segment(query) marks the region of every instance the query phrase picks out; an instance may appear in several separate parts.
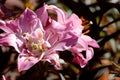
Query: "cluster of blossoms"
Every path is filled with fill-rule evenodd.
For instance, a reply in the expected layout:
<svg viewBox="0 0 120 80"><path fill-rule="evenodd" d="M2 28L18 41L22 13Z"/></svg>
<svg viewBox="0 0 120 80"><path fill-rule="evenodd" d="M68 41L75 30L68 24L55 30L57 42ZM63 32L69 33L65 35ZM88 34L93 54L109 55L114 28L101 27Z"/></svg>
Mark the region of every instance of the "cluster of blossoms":
<svg viewBox="0 0 120 80"><path fill-rule="evenodd" d="M60 68L60 62L59 55L59 51L63 51L68 50L72 52L73 56L74 56L73 61L74 62L78 63L81 67L84 67L89 60L93 57L94 52L92 47L97 48L99 47L96 41L90 37L86 35L83 34L82 31L84 27L82 26L82 22L77 15L73 14L68 18L64 12L62 10L55 6L51 5L47 5L45 4L44 6L35 11L35 12L27 8L25 10L20 16L14 20L5 20L7 21L0 20L0 29L2 29L5 33L0 34L0 46L13 46L19 54L18 59L18 70L20 71L27 70L40 61L47 61L54 65L56 68ZM81 52L83 51L87 52L85 53L86 57L83 56ZM52 17L51 14L54 14Z"/></svg>

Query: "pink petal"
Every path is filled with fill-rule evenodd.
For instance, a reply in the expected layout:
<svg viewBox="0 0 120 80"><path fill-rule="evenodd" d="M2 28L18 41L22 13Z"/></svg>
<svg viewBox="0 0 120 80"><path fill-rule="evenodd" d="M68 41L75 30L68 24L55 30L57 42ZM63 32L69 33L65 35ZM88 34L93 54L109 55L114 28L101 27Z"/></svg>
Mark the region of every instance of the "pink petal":
<svg viewBox="0 0 120 80"><path fill-rule="evenodd" d="M86 66L87 62L87 61L82 59L81 57L77 56L73 58L73 62L74 62L80 65L82 68Z"/></svg>
<svg viewBox="0 0 120 80"><path fill-rule="evenodd" d="M7 22L1 21L0 22L0 29L1 29L7 33L18 33L19 32L19 28L16 23L15 21L11 20L9 21L5 21Z"/></svg>
<svg viewBox="0 0 120 80"><path fill-rule="evenodd" d="M27 8L26 10L25 8L25 10L22 14L18 19L17 22L18 20L18 24L22 31L22 33L26 33L26 32L30 33L35 29L37 28L35 27L39 27L35 25L38 23L37 16L33 11Z"/></svg>
<svg viewBox="0 0 120 80"><path fill-rule="evenodd" d="M42 43L42 40L44 36L44 31L42 25L40 21L36 22L38 24L34 24L34 26L38 26L38 28L35 28L37 29L30 31L32 32L29 37L30 37L30 40L34 42L37 42L39 39Z"/></svg>
<svg viewBox="0 0 120 80"><path fill-rule="evenodd" d="M78 64L83 68L87 63L87 61L82 54L78 51L76 50L78 49L73 48L71 49L74 55L73 62L77 63Z"/></svg>
<svg viewBox="0 0 120 80"><path fill-rule="evenodd" d="M52 20L51 25L50 23L49 28L52 28L56 30L57 31L65 31L66 27L66 26L54 20Z"/></svg>
<svg viewBox="0 0 120 80"><path fill-rule="evenodd" d="M55 11L57 14L57 21L61 23L61 24L65 24L66 17L66 13L65 15L64 11L57 7L53 5L47 6L49 5L44 6L48 9Z"/></svg>
<svg viewBox="0 0 120 80"><path fill-rule="evenodd" d="M71 33L67 33L63 35L65 36L58 42L53 46L54 50L62 51L65 50L69 49L74 46L75 46L76 43L78 39L78 37Z"/></svg>
<svg viewBox="0 0 120 80"><path fill-rule="evenodd" d="M71 52L72 51L74 56L73 61L74 62L78 64L83 68L92 57L93 57L94 53L93 48L91 48L89 47L86 51L85 56L86 54L86 58L80 53L78 48L71 48Z"/></svg>
<svg viewBox="0 0 120 80"><path fill-rule="evenodd" d="M2 76L2 80L6 80L5 76L3 74Z"/></svg>
<svg viewBox="0 0 120 80"><path fill-rule="evenodd" d="M79 36L78 40L75 46L76 47L82 49L87 49L88 48L88 44L85 40L80 37L82 36Z"/></svg>
<svg viewBox="0 0 120 80"><path fill-rule="evenodd" d="M44 27L45 26L47 25L48 18L48 14L45 4L44 6L40 8L37 10L36 9L36 14L41 21ZM44 16L44 17L43 18L43 16Z"/></svg>
<svg viewBox="0 0 120 80"><path fill-rule="evenodd" d="M39 58L38 57L34 57L34 54L33 56L29 54L26 50L23 50L23 52L19 54L18 59L18 70L19 72L30 69L32 66L36 64L39 60Z"/></svg>
<svg viewBox="0 0 120 80"><path fill-rule="evenodd" d="M47 61L54 65L55 67L55 68L59 69L60 67L59 55L57 53L53 53L48 55L47 54L44 58L43 56L43 60Z"/></svg>
<svg viewBox="0 0 120 80"><path fill-rule="evenodd" d="M88 60L92 59L92 58L94 54L93 48L89 47L86 52L86 59Z"/></svg>
<svg viewBox="0 0 120 80"><path fill-rule="evenodd" d="M20 48L22 45L23 44L21 40L20 40L13 34L1 34L0 37L0 46L12 46L19 52L20 52Z"/></svg>
<svg viewBox="0 0 120 80"><path fill-rule="evenodd" d="M88 44L89 45L96 48L99 48L99 46L96 41L89 36L85 35L82 35L81 38L85 40Z"/></svg>
<svg viewBox="0 0 120 80"><path fill-rule="evenodd" d="M81 34L83 29L82 22L78 16L74 14L72 14L70 18L66 21L67 30L71 30L75 32L75 33L79 35L80 34Z"/></svg>

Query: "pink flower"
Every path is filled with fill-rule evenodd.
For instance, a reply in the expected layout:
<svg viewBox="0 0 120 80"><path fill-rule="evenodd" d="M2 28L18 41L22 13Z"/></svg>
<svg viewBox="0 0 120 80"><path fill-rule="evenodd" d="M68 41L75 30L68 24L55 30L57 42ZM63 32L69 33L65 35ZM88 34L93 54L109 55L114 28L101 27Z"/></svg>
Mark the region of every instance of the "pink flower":
<svg viewBox="0 0 120 80"><path fill-rule="evenodd" d="M54 65L56 68L60 68L59 57L58 51L71 50L69 51L73 52L74 57L73 61L79 64L80 64L81 67L84 67L89 60L93 57L93 47L99 47L96 42L95 40L94 40L90 37L82 34L83 27L82 24L81 26L82 22L77 15L73 14L68 18L64 12L60 9L57 7L52 5L48 6L49 5L45 5L39 9L35 12L27 8L20 16L20 17L14 20L4 21L0 21L0 29L1 29L6 32L2 34L0 34L0 46L13 46L16 50L16 51L20 53L18 57L18 70L20 71L27 70L40 61L47 61ZM56 12L55 13L56 17L54 19L50 14L52 13L48 11ZM82 51L86 51L86 59L81 53ZM88 46L93 46L91 47Z"/></svg>
<svg viewBox="0 0 120 80"><path fill-rule="evenodd" d="M95 40L90 37L86 35L82 34L79 38L77 44L69 50L72 52L73 52L74 58L73 57L73 62L77 63L82 67L84 67L87 63L94 55L94 51L92 47L96 48L99 48L99 46ZM82 54L82 52L86 52L85 53ZM86 57L83 56L83 54L85 55ZM90 45L91 47L89 47Z"/></svg>
<svg viewBox="0 0 120 80"><path fill-rule="evenodd" d="M0 28L6 33L1 34L0 37L0 45L3 46L12 46L20 53L18 57L18 70L21 71L26 70L30 68L34 65L39 61L41 60L44 61L48 61L50 62L58 68L60 67L59 60L58 51L64 51L65 49L70 47L74 45L78 38L75 35L68 32L66 32L62 33L60 30L56 31L52 26L56 25L57 23L57 22L55 23L49 22L50 25L47 25L47 21L48 20L50 21L53 20L50 18L45 15L47 14L42 14L44 12L40 12L40 15L37 14L31 10L27 8L20 16L20 17L14 20L8 21L0 21ZM46 16L45 19L47 19L47 20L45 20L41 17L40 17L41 15L44 16ZM45 13L47 13L46 11Z"/></svg>
<svg viewBox="0 0 120 80"><path fill-rule="evenodd" d="M20 53L18 59L18 69L19 71L26 70L33 66L33 65L39 61L39 60L38 56L36 59L35 55L39 53L37 53L38 49L37 48L35 53L34 47L36 43L37 45L38 41L38 37L40 42L41 40L41 43L39 43L40 47L43 43L43 34L44 30L42 29L42 25L40 20L38 19L36 14L32 11L28 9L27 8L24 12L18 19L4 22L5 21L0 21L0 28L4 31L6 32L0 35L0 45L3 46L12 46ZM30 61L28 60L28 61L26 60L32 57L28 57L28 55L33 55L34 60L32 59L34 61ZM24 62L22 62L23 58L24 56ZM39 29L39 34L38 32ZM22 54L22 58L21 56ZM26 61L28 62L26 63Z"/></svg>
<svg viewBox="0 0 120 80"><path fill-rule="evenodd" d="M83 26L82 27L82 22L77 15L73 14L68 18L64 12L60 9L55 6L52 5L52 6L45 5L42 9L43 14L47 15L44 17L48 17L47 9L48 10L52 10L56 12L57 18L55 21L54 18L51 22L52 28L53 29L57 31L61 31L62 33L67 32L71 33L69 34L73 34L78 38L77 40L73 46L69 48L65 48L68 50L72 51L74 56L73 61L74 62L78 63L81 67L84 67L91 58L93 57L94 53L93 49L92 47L97 48L99 48L99 46L95 40L90 37L86 35L82 34ZM84 56L80 53L82 52L84 51L87 53L83 53L87 56L86 57L85 59ZM37 10L37 15L39 12L40 10L41 12L41 8ZM48 20L49 19L45 18L46 20L45 19L46 23ZM44 28L49 28L48 26ZM70 44L72 41L71 39L71 41ZM89 47L90 45L91 47Z"/></svg>

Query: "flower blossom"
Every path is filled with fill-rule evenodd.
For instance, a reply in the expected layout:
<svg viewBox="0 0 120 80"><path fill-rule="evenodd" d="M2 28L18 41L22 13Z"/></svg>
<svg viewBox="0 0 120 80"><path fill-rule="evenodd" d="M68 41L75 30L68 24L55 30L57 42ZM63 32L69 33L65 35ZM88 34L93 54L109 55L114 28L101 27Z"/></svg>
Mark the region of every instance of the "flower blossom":
<svg viewBox="0 0 120 80"><path fill-rule="evenodd" d="M49 23L49 25L45 25L43 24L47 21L41 19L36 13L31 10L27 8L20 16L20 17L14 20L4 21L0 21L0 28L6 33L0 34L0 45L3 46L12 46L20 53L18 57L18 70L21 71L26 70L30 68L39 61L48 61L52 63L57 68L59 68L60 64L59 65L59 60L58 51L64 51L65 49L66 48L74 45L74 43L69 43L71 40L76 43L77 37L73 35L75 34L69 34L71 33L67 32L62 33L59 31L56 32L52 27L54 24ZM50 19L49 17L45 17L50 20ZM42 16L46 15L47 14L43 14ZM46 28L49 27L48 29Z"/></svg>
<svg viewBox="0 0 120 80"><path fill-rule="evenodd" d="M93 56L94 54L93 47L95 48L99 48L99 46L96 41L89 36L83 34L82 31L84 27L82 26L82 22L76 14L72 14L68 19L66 15L61 9L60 9L55 6L51 5L53 6L49 6L45 5L44 7L45 7L44 11L46 11L48 9L55 11L56 11L57 15L57 20L53 20L52 23L53 24L57 24L52 26L56 31L62 30L60 31L63 32L69 32L73 34L78 38L75 44L75 45L68 49L67 50L71 51L73 54L74 55L73 62L77 63L82 67L84 67L87 63ZM87 56L85 58L82 54L83 50L84 51L86 52L83 54ZM89 47L90 46L92 47Z"/></svg>
<svg viewBox="0 0 120 80"><path fill-rule="evenodd" d="M80 24L82 24L82 22L77 15L73 14L68 18L64 12L59 8L55 6L51 5L47 5L45 4L44 6L40 8L36 11L35 12L27 8L25 10L19 17L14 20L2 21L1 19L0 24L0 29L2 29L5 33L0 34L0 46L13 46L19 54L18 59L18 70L20 71L27 70L40 61L47 61L54 65L57 68L61 67L60 66L59 59L59 55L58 51L61 51L68 50L72 52L74 56L73 61L74 62L78 63L81 67L84 67L88 61L92 58L94 53L93 49L92 47L99 48L97 47L99 47L96 41L90 37L86 35L83 34L82 31L84 27ZM82 51L86 51L86 57L85 59L81 53ZM56 17L54 18L49 14L53 14L50 12L55 12ZM88 46L93 46L91 47Z"/></svg>

